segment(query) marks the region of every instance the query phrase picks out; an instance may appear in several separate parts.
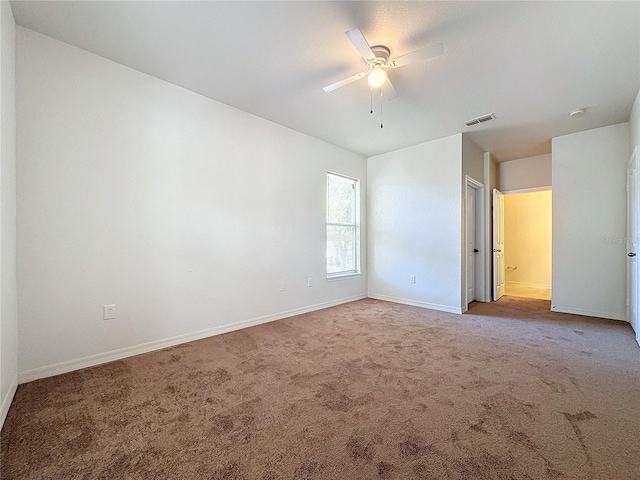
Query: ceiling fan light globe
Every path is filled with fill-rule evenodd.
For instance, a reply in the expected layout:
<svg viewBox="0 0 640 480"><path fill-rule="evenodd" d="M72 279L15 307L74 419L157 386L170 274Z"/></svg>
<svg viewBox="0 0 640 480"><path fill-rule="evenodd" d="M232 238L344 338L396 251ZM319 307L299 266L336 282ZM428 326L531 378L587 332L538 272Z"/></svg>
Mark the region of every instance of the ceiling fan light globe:
<svg viewBox="0 0 640 480"><path fill-rule="evenodd" d="M368 76L368 82L371 88L378 88L382 86L385 82L387 78L386 72L381 69L376 69L371 72Z"/></svg>

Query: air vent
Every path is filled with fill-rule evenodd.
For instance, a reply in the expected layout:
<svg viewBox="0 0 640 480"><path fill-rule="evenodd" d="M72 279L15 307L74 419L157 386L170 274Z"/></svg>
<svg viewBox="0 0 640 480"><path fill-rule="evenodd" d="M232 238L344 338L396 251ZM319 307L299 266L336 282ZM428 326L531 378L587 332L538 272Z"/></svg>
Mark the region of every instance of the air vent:
<svg viewBox="0 0 640 480"><path fill-rule="evenodd" d="M471 126L491 120L492 120L496 118L494 114L490 112L490 114L483 115L470 120L465 122L466 126Z"/></svg>

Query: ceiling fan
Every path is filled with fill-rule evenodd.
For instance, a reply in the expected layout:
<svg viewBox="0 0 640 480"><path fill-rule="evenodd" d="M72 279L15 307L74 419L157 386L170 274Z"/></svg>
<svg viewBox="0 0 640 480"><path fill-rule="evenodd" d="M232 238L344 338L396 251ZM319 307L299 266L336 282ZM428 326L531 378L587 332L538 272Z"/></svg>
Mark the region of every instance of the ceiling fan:
<svg viewBox="0 0 640 480"><path fill-rule="evenodd" d="M412 63L439 56L445 51L442 43L434 44L390 60L390 49L382 44L371 47L359 29L352 29L344 33L348 38L362 57L366 64L367 70L327 86L322 89L328 93L367 76L369 85L373 88L381 88L383 96L388 100L396 98L397 94L387 75L385 70L389 68L394 69Z"/></svg>

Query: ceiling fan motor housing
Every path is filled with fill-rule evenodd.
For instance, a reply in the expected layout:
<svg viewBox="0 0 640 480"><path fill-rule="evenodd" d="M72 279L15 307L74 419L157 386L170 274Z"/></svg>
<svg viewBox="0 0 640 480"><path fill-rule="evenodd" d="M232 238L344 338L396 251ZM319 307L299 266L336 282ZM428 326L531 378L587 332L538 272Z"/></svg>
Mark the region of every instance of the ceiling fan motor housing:
<svg viewBox="0 0 640 480"><path fill-rule="evenodd" d="M371 49L376 58L374 63L377 64L385 65L389 59L390 55L390 49L385 46L378 45L376 46L372 46Z"/></svg>

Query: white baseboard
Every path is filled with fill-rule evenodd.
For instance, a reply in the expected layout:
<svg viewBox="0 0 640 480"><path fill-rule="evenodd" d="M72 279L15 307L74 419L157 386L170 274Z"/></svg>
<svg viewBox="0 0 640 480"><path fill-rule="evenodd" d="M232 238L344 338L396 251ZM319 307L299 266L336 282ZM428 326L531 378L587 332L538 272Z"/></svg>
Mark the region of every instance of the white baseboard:
<svg viewBox="0 0 640 480"><path fill-rule="evenodd" d="M392 302L397 303L426 308L434 310L457 314L462 314L463 312L462 308L436 304L435 304L396 297L369 293L369 298Z"/></svg>
<svg viewBox="0 0 640 480"><path fill-rule="evenodd" d="M165 339L127 347L111 351L33 369L18 373L17 383L21 384L42 378L49 377L130 357L205 338L249 327L274 321L367 298L367 295L358 295L340 299L255 318L172 337Z"/></svg>
<svg viewBox="0 0 640 480"><path fill-rule="evenodd" d="M551 310L555 312L566 313L608 319L623 321L627 322L626 314L619 314L608 312L603 312L587 310L579 309L557 305L552 305Z"/></svg>
<svg viewBox="0 0 640 480"><path fill-rule="evenodd" d="M16 392L18 384L18 379L15 375L14 378L5 397L2 399L2 403L0 409L0 429L1 429L7 416L10 407Z"/></svg>

